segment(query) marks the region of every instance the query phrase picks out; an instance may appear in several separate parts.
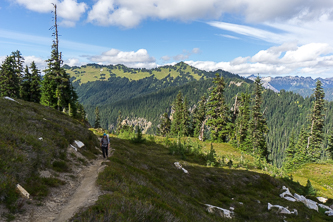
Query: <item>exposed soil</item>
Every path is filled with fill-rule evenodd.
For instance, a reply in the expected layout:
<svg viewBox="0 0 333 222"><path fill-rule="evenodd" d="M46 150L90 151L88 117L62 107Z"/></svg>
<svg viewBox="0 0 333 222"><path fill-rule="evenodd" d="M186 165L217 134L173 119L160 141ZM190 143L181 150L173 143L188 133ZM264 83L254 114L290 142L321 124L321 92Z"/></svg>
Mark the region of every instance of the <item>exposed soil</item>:
<svg viewBox="0 0 333 222"><path fill-rule="evenodd" d="M106 165L102 164L107 161L100 154L98 158L92 161L87 161L87 166L85 166L76 159L74 158L69 161L74 162L71 173L65 173L43 172L42 174L48 175L48 174L52 175L56 174L61 180L66 181L65 185L56 188L52 188L49 196L42 201L34 200L24 200L24 205L22 208L24 213L15 215L16 217L15 222L23 221L44 222L64 222L69 220L79 209L88 207L96 202L99 196L103 194L102 192L96 184L96 180L98 176L98 173L102 171ZM73 153L78 157L82 159L84 158L79 152L75 152L74 149L69 148L67 152ZM0 221L4 219L0 217ZM110 155L112 155L112 151Z"/></svg>

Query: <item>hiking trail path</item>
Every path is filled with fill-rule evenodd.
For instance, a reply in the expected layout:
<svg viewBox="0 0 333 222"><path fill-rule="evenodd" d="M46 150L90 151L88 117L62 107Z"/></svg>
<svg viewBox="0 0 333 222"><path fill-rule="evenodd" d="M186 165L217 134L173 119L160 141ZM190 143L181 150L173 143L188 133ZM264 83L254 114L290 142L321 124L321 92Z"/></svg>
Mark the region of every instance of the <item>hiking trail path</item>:
<svg viewBox="0 0 333 222"><path fill-rule="evenodd" d="M96 184L96 182L98 175L108 165L102 164L110 160L105 159L99 154L98 158L90 162L88 166L82 166L75 168L74 172L61 175L62 179L67 183L59 188L52 188L50 195L38 204L35 203L25 204L25 213L17 215L17 216L14 222L24 221L33 222L63 222L67 221L75 215L80 209L88 207L95 203L100 195L104 194ZM109 157L112 156L114 149L110 152Z"/></svg>

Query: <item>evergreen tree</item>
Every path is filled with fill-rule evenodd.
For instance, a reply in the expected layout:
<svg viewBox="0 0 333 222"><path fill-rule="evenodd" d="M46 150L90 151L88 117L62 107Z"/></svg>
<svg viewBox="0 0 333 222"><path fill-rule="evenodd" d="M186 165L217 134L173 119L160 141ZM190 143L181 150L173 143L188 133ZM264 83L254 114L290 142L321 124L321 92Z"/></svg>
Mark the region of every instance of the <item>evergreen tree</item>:
<svg viewBox="0 0 333 222"><path fill-rule="evenodd" d="M59 43L58 39L57 22L56 5L54 5L55 9L54 11L55 15L55 25L51 28L55 28L55 32L52 34L56 37L52 45L51 58L47 60L48 64L48 68L44 71L45 73L43 82L42 87L41 104L52 107L56 108L59 110L66 109L70 102L74 115L76 112L76 108L75 106L78 98L75 91L71 84L70 80L70 76L66 73L65 69L61 67L62 62L61 57L61 53L59 53L58 45Z"/></svg>
<svg viewBox="0 0 333 222"><path fill-rule="evenodd" d="M13 52L12 53L11 57L12 56L15 62L14 63L14 71L17 76L19 80L20 92L20 98L22 98L24 92L22 87L23 77L24 65L23 67L24 59L20 51L18 50L17 50Z"/></svg>
<svg viewBox="0 0 333 222"><path fill-rule="evenodd" d="M184 118L184 111L183 96L180 90L179 93L178 93L175 101L174 102L173 107L174 113L172 114L171 133L174 136L180 135L183 136L185 131L185 122L183 118Z"/></svg>
<svg viewBox="0 0 333 222"><path fill-rule="evenodd" d="M189 109L189 105L187 97L185 96L183 105L182 114L182 126L183 132L185 136L190 136L192 131L191 126L192 125L191 122Z"/></svg>
<svg viewBox="0 0 333 222"><path fill-rule="evenodd" d="M307 148L306 152L308 157L311 161L314 161L319 160L321 152L321 147L323 139L323 133L324 121L325 115L323 114L324 108L324 98L325 94L320 80L316 81L316 86L314 94L315 99L310 119L311 121L311 125L309 126L310 130L310 134L308 138L307 144Z"/></svg>
<svg viewBox="0 0 333 222"><path fill-rule="evenodd" d="M210 95L210 98L207 104L208 108L208 110L207 114L209 117L208 122L207 120L207 125L211 127L211 131L212 139L215 141L222 142L226 142L229 134L229 132L227 128L228 122L229 120L228 113L223 93L224 93L225 85L224 79L222 76L221 79L217 73L215 78L213 82L215 85Z"/></svg>
<svg viewBox="0 0 333 222"><path fill-rule="evenodd" d="M161 121L160 125L158 129L159 129L159 133L163 136L167 136L165 135L169 134L171 126L171 121L167 113L165 113L161 116L160 121Z"/></svg>
<svg viewBox="0 0 333 222"><path fill-rule="evenodd" d="M268 131L268 129L267 124L262 112L261 113L262 95L263 87L260 79L258 75L255 81L255 85L253 103L252 112L252 116L250 124L251 136L252 143L253 147L253 152L259 154L261 158L265 158L268 163L269 161L268 156L269 154L266 142L265 135Z"/></svg>
<svg viewBox="0 0 333 222"><path fill-rule="evenodd" d="M331 157L332 160L333 158L333 134L332 132L328 139L328 143L327 150L329 153Z"/></svg>
<svg viewBox="0 0 333 222"><path fill-rule="evenodd" d="M100 122L99 109L97 106L95 109L95 119L94 128L101 128Z"/></svg>
<svg viewBox="0 0 333 222"><path fill-rule="evenodd" d="M0 97L7 96L14 98L19 98L20 90L20 82L19 78L15 72L15 61L13 57L11 56L7 56L5 60L2 64L0 70Z"/></svg>
<svg viewBox="0 0 333 222"><path fill-rule="evenodd" d="M22 83L22 87L21 88L22 90L21 95L22 99L26 100L27 101L39 103L40 99L40 89L41 79L40 72L37 68L34 62L32 62L30 68L31 69L31 73L30 74L28 66L26 66Z"/></svg>
<svg viewBox="0 0 333 222"><path fill-rule="evenodd" d="M206 117L206 101L207 99L205 95L203 96L202 96L200 101L199 102L197 109L196 107L193 113L193 117L194 133L194 137L198 138L202 129L203 122L205 121Z"/></svg>
<svg viewBox="0 0 333 222"><path fill-rule="evenodd" d="M30 94L30 100L28 100L32 102L39 103L40 102L41 92L41 79L40 70L38 70L34 61L33 61L30 66L31 72L31 77Z"/></svg>
<svg viewBox="0 0 333 222"><path fill-rule="evenodd" d="M242 93L240 99L239 103L238 108L239 111L235 121L235 134L237 146L238 147L245 151L250 151L248 146L245 145L246 139L247 139L249 135L249 131L250 111L250 94L246 93Z"/></svg>
<svg viewBox="0 0 333 222"><path fill-rule="evenodd" d="M117 126L116 130L117 134L120 134L122 127L122 123L123 119L122 118L122 114L120 110L118 113Z"/></svg>
<svg viewBox="0 0 333 222"><path fill-rule="evenodd" d="M84 109L83 105L78 102L77 101L76 108L77 106L77 111L76 116L73 114L76 118L83 121L86 120L86 113Z"/></svg>
<svg viewBox="0 0 333 222"><path fill-rule="evenodd" d="M309 179L308 178L307 183L305 187L305 191L306 195L316 196L314 195L316 195L316 191L313 187Z"/></svg>

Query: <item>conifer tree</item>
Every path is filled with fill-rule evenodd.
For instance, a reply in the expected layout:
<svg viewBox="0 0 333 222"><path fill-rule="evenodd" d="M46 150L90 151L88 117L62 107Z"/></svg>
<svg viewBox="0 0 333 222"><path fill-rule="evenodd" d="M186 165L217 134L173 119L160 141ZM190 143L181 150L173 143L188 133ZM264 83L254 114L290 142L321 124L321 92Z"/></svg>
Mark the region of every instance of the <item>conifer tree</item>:
<svg viewBox="0 0 333 222"><path fill-rule="evenodd" d="M99 109L97 106L95 109L95 119L94 128L101 128L100 122Z"/></svg>
<svg viewBox="0 0 333 222"><path fill-rule="evenodd" d="M23 99L27 101L39 103L40 99L40 89L41 79L40 72L37 68L35 63L33 61L30 66L31 72L31 74L27 65L24 71L24 75L22 83L22 88L21 86L22 91L21 95Z"/></svg>
<svg viewBox="0 0 333 222"><path fill-rule="evenodd" d="M11 57L12 56L15 62L14 63L14 71L17 76L19 80L20 92L20 96L22 99L24 91L22 87L23 77L24 65L23 67L24 59L20 51L18 50L17 50L13 52L12 53Z"/></svg>
<svg viewBox="0 0 333 222"><path fill-rule="evenodd" d="M327 151L328 151L330 155L332 160L333 160L333 134L332 132L330 136L329 134L328 142Z"/></svg>
<svg viewBox="0 0 333 222"><path fill-rule="evenodd" d="M200 101L199 102L197 109L196 107L193 113L193 117L194 133L194 137L198 138L200 134L200 131L202 127L204 120L205 122L206 116L206 101L207 99L205 95L203 96L202 96Z"/></svg>
<svg viewBox="0 0 333 222"><path fill-rule="evenodd" d="M189 109L189 105L187 97L185 96L183 105L182 114L182 126L183 132L185 136L190 136L192 131L191 126L191 122Z"/></svg>
<svg viewBox="0 0 333 222"><path fill-rule="evenodd" d="M171 121L167 113L164 113L161 117L160 119L161 123L158 129L160 134L163 136L166 136L170 131L171 125Z"/></svg>
<svg viewBox="0 0 333 222"><path fill-rule="evenodd" d="M252 111L252 116L250 125L251 133L251 137L253 148L253 152L259 154L261 158L265 158L268 163L269 161L268 156L269 154L266 142L265 135L268 131L268 129L267 124L262 112L261 113L262 95L263 87L260 79L258 75L255 81L255 86Z"/></svg>
<svg viewBox="0 0 333 222"><path fill-rule="evenodd" d="M215 77L213 82L215 85L210 95L210 98L207 104L208 108L208 110L207 114L209 117L208 122L207 120L207 125L211 127L211 131L212 139L219 142L226 142L229 134L229 132L227 128L228 122L229 117L228 116L227 107L226 107L224 95L223 96L225 85L224 79L222 76L221 79L217 73Z"/></svg>
<svg viewBox="0 0 333 222"><path fill-rule="evenodd" d="M325 115L323 114L324 108L324 98L325 94L320 80L316 81L316 86L314 94L315 99L310 119L311 121L311 125L309 126L310 130L310 134L308 138L307 144L307 148L306 152L308 157L311 161L315 161L319 159L320 158L322 141L323 141L323 135L324 119Z"/></svg>
<svg viewBox="0 0 333 222"><path fill-rule="evenodd" d="M11 56L7 56L5 60L2 64L0 70L0 97L7 96L14 98L19 98L20 90L20 82L19 78L15 72L15 61L13 57Z"/></svg>
<svg viewBox="0 0 333 222"><path fill-rule="evenodd" d="M117 121L117 126L116 130L117 134L120 134L122 127L122 122L123 120L121 111L119 109Z"/></svg>
<svg viewBox="0 0 333 222"><path fill-rule="evenodd" d="M77 101L77 96L71 84L70 80L70 76L66 73L65 69L61 67L62 62L58 47L59 42L58 37L57 22L56 5L54 5L55 9L55 24L52 28L56 29L53 34L55 38L52 45L51 58L47 60L48 64L48 68L44 71L45 73L43 82L42 87L41 104L52 107L56 108L59 110L67 108L68 104L70 103L75 114L76 110L75 105Z"/></svg>
<svg viewBox="0 0 333 222"><path fill-rule="evenodd" d="M184 113L183 96L180 90L179 93L178 92L175 102L174 100L173 108L174 112L172 115L171 132L172 135L176 136L180 134L182 137L184 134L185 126L184 124L185 122L183 118L184 118Z"/></svg>
<svg viewBox="0 0 333 222"><path fill-rule="evenodd" d="M239 111L237 117L235 121L235 134L237 145L237 147L241 147L242 150L247 151L251 151L247 149L250 147L244 145L248 136L249 136L249 132L250 112L250 94L246 93L242 93L240 99L238 107Z"/></svg>

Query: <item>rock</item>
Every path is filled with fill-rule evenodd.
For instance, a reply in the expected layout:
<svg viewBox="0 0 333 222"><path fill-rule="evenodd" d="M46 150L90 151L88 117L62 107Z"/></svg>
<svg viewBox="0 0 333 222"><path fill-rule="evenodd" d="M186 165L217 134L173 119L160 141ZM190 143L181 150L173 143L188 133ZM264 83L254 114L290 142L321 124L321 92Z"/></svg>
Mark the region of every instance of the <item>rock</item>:
<svg viewBox="0 0 333 222"><path fill-rule="evenodd" d="M18 103L20 103L15 100L9 97L6 96L2 98L15 102Z"/></svg>
<svg viewBox="0 0 333 222"><path fill-rule="evenodd" d="M188 171L182 167L180 163L179 162L175 162L174 165L175 165L177 169L179 169L183 170L184 173L188 174Z"/></svg>
<svg viewBox="0 0 333 222"><path fill-rule="evenodd" d="M76 140L74 141L77 147L80 148L84 147L85 146L84 143L80 142L82 141Z"/></svg>
<svg viewBox="0 0 333 222"><path fill-rule="evenodd" d="M317 197L318 201L320 201L322 203L326 203L328 199L323 197Z"/></svg>
<svg viewBox="0 0 333 222"><path fill-rule="evenodd" d="M306 199L303 195L299 195L296 193L295 192L294 197L298 202L302 202L303 203L310 209L316 210L318 213L318 207L317 202L313 201L309 199Z"/></svg>
<svg viewBox="0 0 333 222"><path fill-rule="evenodd" d="M329 207L332 209L333 209L333 204Z"/></svg>
<svg viewBox="0 0 333 222"><path fill-rule="evenodd" d="M234 211L234 207L232 207L228 208L232 211Z"/></svg>
<svg viewBox="0 0 333 222"><path fill-rule="evenodd" d="M225 209L215 206L207 204L204 205L207 206L207 211L210 213L214 213L214 209L216 209L220 211L222 217L229 218L230 220L233 216L234 212L229 210Z"/></svg>
<svg viewBox="0 0 333 222"><path fill-rule="evenodd" d="M279 205L273 205L269 203L268 204L268 210L271 210L273 208L278 208L278 213L283 214L293 214L298 215L298 211L295 209L291 211L287 208Z"/></svg>
<svg viewBox="0 0 333 222"><path fill-rule="evenodd" d="M238 203L241 205L243 205L243 203L241 202Z"/></svg>
<svg viewBox="0 0 333 222"><path fill-rule="evenodd" d="M284 186L281 188L286 191L281 194L280 193L280 197L285 199L289 201L295 202L296 200L290 192L289 189Z"/></svg>
<svg viewBox="0 0 333 222"><path fill-rule="evenodd" d="M48 171L40 171L40 177L45 178L50 178L51 177L51 173Z"/></svg>
<svg viewBox="0 0 333 222"><path fill-rule="evenodd" d="M24 197L28 199L30 198L30 195L21 185L17 184L17 186L16 186L19 191L23 197Z"/></svg>
<svg viewBox="0 0 333 222"><path fill-rule="evenodd" d="M38 139L38 140L43 141L43 138L41 137L39 138Z"/></svg>
<svg viewBox="0 0 333 222"><path fill-rule="evenodd" d="M76 151L77 151L77 148L70 144L71 147Z"/></svg>

